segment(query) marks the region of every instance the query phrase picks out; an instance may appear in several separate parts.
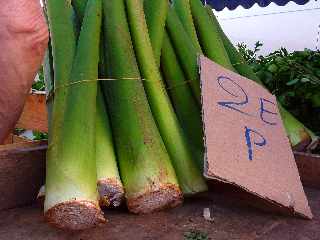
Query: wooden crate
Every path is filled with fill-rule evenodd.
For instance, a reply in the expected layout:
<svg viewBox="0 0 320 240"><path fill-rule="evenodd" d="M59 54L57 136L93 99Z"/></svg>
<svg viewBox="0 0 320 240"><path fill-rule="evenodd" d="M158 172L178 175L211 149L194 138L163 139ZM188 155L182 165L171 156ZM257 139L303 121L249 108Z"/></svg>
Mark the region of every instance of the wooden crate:
<svg viewBox="0 0 320 240"><path fill-rule="evenodd" d="M34 201L39 189L44 182L45 170L45 158L47 146L47 141L41 141L35 142L10 134L5 142L5 145L0 145L0 187L1 191L0 200L0 210L11 208L28 204ZM27 99L23 112L17 124L17 127L30 130L47 131L47 126L46 99L44 94L30 94Z"/></svg>
<svg viewBox="0 0 320 240"><path fill-rule="evenodd" d="M295 157L296 161L299 171L302 183L306 186L315 188L320 189L320 155L310 154L309 153L295 152Z"/></svg>

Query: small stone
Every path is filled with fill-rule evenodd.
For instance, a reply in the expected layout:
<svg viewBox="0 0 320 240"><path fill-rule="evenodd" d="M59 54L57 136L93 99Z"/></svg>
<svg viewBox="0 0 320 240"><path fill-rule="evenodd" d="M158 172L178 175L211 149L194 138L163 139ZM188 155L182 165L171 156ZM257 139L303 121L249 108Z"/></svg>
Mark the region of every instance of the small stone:
<svg viewBox="0 0 320 240"><path fill-rule="evenodd" d="M203 212L203 216L206 221L210 222L214 222L214 218L212 216L211 218L211 213L210 208L204 208Z"/></svg>

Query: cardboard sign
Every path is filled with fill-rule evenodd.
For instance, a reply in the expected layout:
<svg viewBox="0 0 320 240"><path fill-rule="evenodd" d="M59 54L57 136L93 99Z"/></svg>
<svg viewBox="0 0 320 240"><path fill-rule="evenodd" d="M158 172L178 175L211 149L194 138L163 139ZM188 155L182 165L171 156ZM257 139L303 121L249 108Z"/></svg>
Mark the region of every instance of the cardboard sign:
<svg viewBox="0 0 320 240"><path fill-rule="evenodd" d="M226 69L201 56L200 60L204 126L206 151L205 168L205 176L209 179L214 179L235 185L278 206L287 208L295 214L308 218L312 218L312 214L307 201L301 182L290 144L285 132L277 106L276 98L265 89L256 83Z"/></svg>

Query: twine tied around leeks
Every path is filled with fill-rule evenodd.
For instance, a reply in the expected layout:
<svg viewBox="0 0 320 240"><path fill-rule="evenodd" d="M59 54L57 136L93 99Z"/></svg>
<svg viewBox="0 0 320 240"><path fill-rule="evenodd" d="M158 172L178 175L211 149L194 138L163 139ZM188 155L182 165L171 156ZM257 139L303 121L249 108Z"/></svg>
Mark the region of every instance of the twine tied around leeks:
<svg viewBox="0 0 320 240"><path fill-rule="evenodd" d="M86 79L73 82L65 84L55 87L52 89L48 91L47 96L46 98L47 102L51 100L55 93L59 90L67 89L67 88L81 84L94 83L101 81L117 81L128 80L145 81L150 81L148 79L140 78L100 78L96 79ZM180 87L191 82L192 80L187 80L177 84L176 84L172 86L165 87L166 90L174 89L175 88ZM159 82L163 83L160 81L151 81L149 82Z"/></svg>

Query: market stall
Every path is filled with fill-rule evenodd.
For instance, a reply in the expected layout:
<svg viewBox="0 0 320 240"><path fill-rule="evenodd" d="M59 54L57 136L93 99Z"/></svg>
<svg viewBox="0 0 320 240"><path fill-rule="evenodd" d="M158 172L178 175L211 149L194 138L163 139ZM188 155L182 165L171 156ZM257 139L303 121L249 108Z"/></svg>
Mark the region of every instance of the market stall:
<svg viewBox="0 0 320 240"><path fill-rule="evenodd" d="M240 1L234 0L203 0L203 2L209 4L214 9L218 11L222 10L226 7L231 10L232 10L238 7L238 6L242 6L243 8L247 9L251 8L254 4L258 4L260 7L264 7L268 6L271 2L275 3L280 6L284 6L290 1L288 0L272 0L274 1L268 0L238 0ZM294 0L295 4L303 5L309 2L309 0Z"/></svg>
<svg viewBox="0 0 320 240"><path fill-rule="evenodd" d="M43 67L46 95L32 94L16 127L48 132L49 141L15 143L18 138L11 135L6 145L0 147L1 166L0 183L6 194L1 197L0 232L5 239L130 239L142 239L319 239L320 233L316 227L319 222L319 166L317 153L319 145L317 134L286 109L281 100L268 91L266 84L224 33L210 7L199 0L176 0L169 4L163 0L73 0L46 1L45 8L50 34L50 41ZM240 5L249 8L255 1L205 1L217 10L233 9ZM261 6L267 6L270 1L256 1ZM288 1L274 1L280 6ZM295 1L302 5L308 1Z"/></svg>

